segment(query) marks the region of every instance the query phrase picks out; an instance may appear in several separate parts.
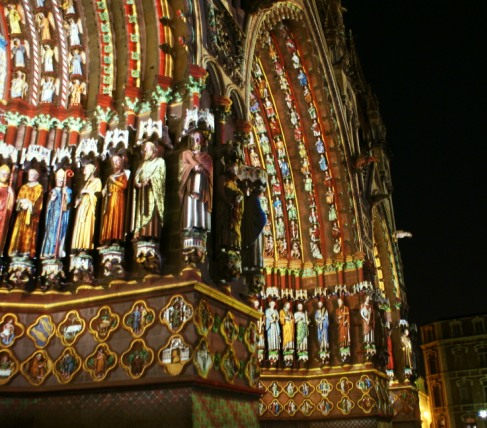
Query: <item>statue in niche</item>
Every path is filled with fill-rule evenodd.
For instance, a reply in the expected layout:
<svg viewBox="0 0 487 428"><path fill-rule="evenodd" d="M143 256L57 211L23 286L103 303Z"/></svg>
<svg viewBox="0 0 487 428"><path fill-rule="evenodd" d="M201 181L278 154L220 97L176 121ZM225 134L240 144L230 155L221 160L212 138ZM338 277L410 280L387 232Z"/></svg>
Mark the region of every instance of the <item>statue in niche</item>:
<svg viewBox="0 0 487 428"><path fill-rule="evenodd" d="M294 351L294 341L295 335L294 322L294 318L293 314L291 310L291 305L289 301L284 303L284 307L280 310L279 314L280 322L282 326L283 346L283 351L285 352Z"/></svg>
<svg viewBox="0 0 487 428"><path fill-rule="evenodd" d="M96 214L96 206L99 194L102 188L101 180L95 176L96 167L90 163L84 166L83 172L85 181L83 187L79 193L74 206L77 210L73 232L72 247L73 250L81 251L93 249L94 245L93 242Z"/></svg>
<svg viewBox="0 0 487 428"><path fill-rule="evenodd" d="M17 98L24 98L27 94L28 89L29 85L26 81L26 74L20 71L16 71L16 77L11 80L10 94L12 99Z"/></svg>
<svg viewBox="0 0 487 428"><path fill-rule="evenodd" d="M279 314L275 307L276 307L276 301L270 301L268 307L265 312L265 322L267 339L268 347L269 351L278 351L280 348L280 335L279 318Z"/></svg>
<svg viewBox="0 0 487 428"><path fill-rule="evenodd" d="M40 173L34 168L28 170L28 182L21 187L17 198L16 205L17 215L11 239L9 250L9 256L21 256L34 257L36 249L36 240L38 225L43 203L43 187L38 181Z"/></svg>
<svg viewBox="0 0 487 428"><path fill-rule="evenodd" d="M51 32L51 24L54 29L55 25L54 19L52 13L44 14L44 12L39 12L36 16L36 20L37 28L39 32L40 38L42 42L49 41L52 39Z"/></svg>
<svg viewBox="0 0 487 428"><path fill-rule="evenodd" d="M71 76L82 76L83 74L83 68L82 64L86 63L85 62L85 53L79 49L74 49L69 55L68 57L69 61L69 72Z"/></svg>
<svg viewBox="0 0 487 428"><path fill-rule="evenodd" d="M241 225L243 213L243 200L244 196L242 190L238 187L237 180L237 176L238 168L237 164L231 164L227 166L225 174L219 182L219 200L220 202L218 219L219 231L217 239L219 248L223 250L240 250L241 246Z"/></svg>
<svg viewBox="0 0 487 428"><path fill-rule="evenodd" d="M86 93L86 84L78 79L76 79L71 82L70 81L69 90L69 106L73 106L80 105L81 103L81 96Z"/></svg>
<svg viewBox="0 0 487 428"><path fill-rule="evenodd" d="M128 179L123 167L123 157L116 155L111 158L112 169L112 173L109 177L102 191L103 202L102 215L102 223L100 239L100 244L106 244L112 241L121 241L124 239L125 229L125 193L128 183Z"/></svg>
<svg viewBox="0 0 487 428"><path fill-rule="evenodd" d="M373 305L371 301L370 296L366 296L364 303L363 302L361 306L360 313L362 319L363 333L363 342L367 344L374 343L374 325L375 327Z"/></svg>
<svg viewBox="0 0 487 428"><path fill-rule="evenodd" d="M182 203L182 226L183 230L195 229L210 230L211 226L210 222L211 218L213 189L213 162L211 156L202 150L204 142L203 132L195 131L189 136L189 142L190 148L182 152L180 160L180 179L179 196Z"/></svg>
<svg viewBox="0 0 487 428"><path fill-rule="evenodd" d="M82 28L80 20L76 21L74 18L70 18L65 22L64 26L68 32L69 46L72 47L77 46L81 46L81 40L80 35L82 32Z"/></svg>
<svg viewBox="0 0 487 428"><path fill-rule="evenodd" d="M349 307L345 306L343 301L340 297L338 300L338 307L336 310L336 318L338 329L338 343L341 348L348 348L350 345L350 318Z"/></svg>
<svg viewBox="0 0 487 428"><path fill-rule="evenodd" d="M76 11L74 5L74 0L66 0L62 1L60 6L63 10L65 15L71 15L76 13Z"/></svg>
<svg viewBox="0 0 487 428"><path fill-rule="evenodd" d="M48 76L50 77L44 78L41 81L41 95L40 99L41 103L52 103L54 99L54 94L57 94L57 86L54 77Z"/></svg>
<svg viewBox="0 0 487 428"><path fill-rule="evenodd" d="M15 194L10 184L11 169L6 165L2 165L0 168L0 257L3 253L5 242L9 228L11 215L13 210L15 198Z"/></svg>
<svg viewBox="0 0 487 428"><path fill-rule="evenodd" d="M323 353L329 352L330 345L329 340L329 334L328 330L329 326L329 315L327 309L325 308L322 300L318 300L318 307L315 312L314 317L317 327L317 336L319 347L320 353L325 352Z"/></svg>
<svg viewBox="0 0 487 428"><path fill-rule="evenodd" d="M267 222L267 217L261 205L261 197L265 185L259 179L256 182L248 184L249 186L245 195L244 204L245 209L243 216L241 233L242 237L242 259L244 271L252 272L259 271L263 266L263 229Z"/></svg>
<svg viewBox="0 0 487 428"><path fill-rule="evenodd" d="M402 334L401 337L401 344L404 357L404 364L406 368L413 368L412 348L412 344L411 340L409 336L409 330L406 328Z"/></svg>
<svg viewBox="0 0 487 428"><path fill-rule="evenodd" d="M50 45L47 44L42 47L42 52L41 56L43 67L43 71L46 73L53 73L54 71L54 60L56 56L56 49L52 49Z"/></svg>
<svg viewBox="0 0 487 428"><path fill-rule="evenodd" d="M25 68L26 66L26 58L28 53L26 45L20 41L21 40L17 38L13 40L13 45L11 49L11 53L13 60L14 66L16 67L20 67Z"/></svg>
<svg viewBox="0 0 487 428"><path fill-rule="evenodd" d="M7 4L7 18L10 29L10 35L17 34L22 34L20 23L22 22L23 10L22 13L17 9L21 7L14 4Z"/></svg>
<svg viewBox="0 0 487 428"><path fill-rule="evenodd" d="M307 360L308 343L309 327L309 321L307 312L304 308L303 303L299 302L297 306L297 310L294 314L294 320L296 328L296 348L298 353L299 359L303 359Z"/></svg>
<svg viewBox="0 0 487 428"><path fill-rule="evenodd" d="M66 184L66 173L62 168L56 172L56 186L49 192L46 214L44 237L41 252L41 258L60 258L65 256L65 240L70 211L70 205L72 198L72 190Z"/></svg>
<svg viewBox="0 0 487 428"><path fill-rule="evenodd" d="M151 141L145 143L144 148L144 160L136 172L134 180L134 199L135 207L133 215L133 229L135 238L149 238L153 240L159 240L163 223L164 213L164 205L166 174L166 168L164 159L158 156L157 146Z"/></svg>

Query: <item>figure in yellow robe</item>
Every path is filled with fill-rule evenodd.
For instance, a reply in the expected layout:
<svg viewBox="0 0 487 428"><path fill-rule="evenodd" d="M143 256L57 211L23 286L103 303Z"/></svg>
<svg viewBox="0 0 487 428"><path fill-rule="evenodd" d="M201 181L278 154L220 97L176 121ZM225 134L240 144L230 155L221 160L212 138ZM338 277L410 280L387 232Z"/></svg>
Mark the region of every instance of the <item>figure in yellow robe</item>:
<svg viewBox="0 0 487 428"><path fill-rule="evenodd" d="M9 250L9 256L16 256L21 255L26 256L35 257L36 247L36 240L38 225L43 203L43 186L38 182L39 172L35 169L28 170L28 182L21 187L18 196L16 203L16 207L17 215L11 239Z"/></svg>
<svg viewBox="0 0 487 428"><path fill-rule="evenodd" d="M135 189L133 221L134 238L142 238L159 239L161 235L161 229L163 224L166 171L164 158L158 157L157 148L153 142L146 142L144 148L144 160L136 172L134 180Z"/></svg>
<svg viewBox="0 0 487 428"><path fill-rule="evenodd" d="M120 241L124 239L125 203L125 191L128 184L128 180L123 168L123 159L119 156L112 156L112 162L113 172L108 179L102 192L103 200L103 206L102 223L100 239L101 244L109 243L111 241Z"/></svg>
<svg viewBox="0 0 487 428"><path fill-rule="evenodd" d="M282 326L283 347L282 345L283 352L284 351L294 350L294 318L293 314L290 309L290 303L286 302L283 308L279 313L280 322Z"/></svg>
<svg viewBox="0 0 487 428"><path fill-rule="evenodd" d="M101 179L94 177L95 167L93 164L87 164L84 168L85 183L77 198L75 205L77 209L73 233L72 244L72 250L88 250L94 248L93 241L96 215L96 205L99 194L102 188Z"/></svg>

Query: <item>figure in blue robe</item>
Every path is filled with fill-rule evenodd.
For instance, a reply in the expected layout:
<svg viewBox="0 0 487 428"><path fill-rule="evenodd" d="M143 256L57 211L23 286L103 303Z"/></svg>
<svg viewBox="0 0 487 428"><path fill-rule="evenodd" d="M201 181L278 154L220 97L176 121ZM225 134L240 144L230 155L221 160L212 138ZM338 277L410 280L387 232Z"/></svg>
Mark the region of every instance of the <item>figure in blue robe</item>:
<svg viewBox="0 0 487 428"><path fill-rule="evenodd" d="M45 230L41 253L41 258L61 258L66 255L64 250L65 246L65 238L68 224L70 209L70 205L72 198L72 191L69 187L65 186L65 171L59 170L56 174L56 187L52 189L49 195L49 200L46 213Z"/></svg>

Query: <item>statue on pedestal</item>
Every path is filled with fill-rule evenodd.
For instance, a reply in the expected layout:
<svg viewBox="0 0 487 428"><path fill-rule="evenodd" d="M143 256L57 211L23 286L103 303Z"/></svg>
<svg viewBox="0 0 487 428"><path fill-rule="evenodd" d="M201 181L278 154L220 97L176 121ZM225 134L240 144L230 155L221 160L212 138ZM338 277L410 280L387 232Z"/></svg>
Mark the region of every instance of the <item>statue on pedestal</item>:
<svg viewBox="0 0 487 428"><path fill-rule="evenodd" d="M182 220L181 225L183 232L183 253L187 262L191 261L195 262L204 260L206 249L206 233L211 230L211 218L213 191L213 162L211 156L203 150L204 137L202 131L196 130L189 134L189 142L190 148L182 152L180 159L180 180L179 195L182 205Z"/></svg>
<svg viewBox="0 0 487 428"><path fill-rule="evenodd" d="M144 144L144 160L137 170L134 179L134 198L133 225L134 237L137 241L136 258L137 263L143 264L147 268L153 270L157 270L160 265L161 258L159 247L159 242L164 215L164 205L166 174L166 168L164 159L158 155L157 147L153 142L149 141Z"/></svg>

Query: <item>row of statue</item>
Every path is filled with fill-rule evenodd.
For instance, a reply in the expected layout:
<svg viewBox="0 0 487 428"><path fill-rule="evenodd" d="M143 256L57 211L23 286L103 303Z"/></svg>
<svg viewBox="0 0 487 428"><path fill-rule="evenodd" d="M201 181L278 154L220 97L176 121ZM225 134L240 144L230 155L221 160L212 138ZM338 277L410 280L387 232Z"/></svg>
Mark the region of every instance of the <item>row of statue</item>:
<svg viewBox="0 0 487 428"><path fill-rule="evenodd" d="M272 366L277 364L282 352L282 360L285 366L292 366L297 355L297 362L305 362L309 360L308 350L309 352L308 340L310 332L310 326L313 322L315 326L316 337L319 359L325 364L329 364L331 357L330 326L331 316L324 303L324 299L318 299L314 311L309 315L302 302L298 301L296 305L296 312L291 311L291 301L285 301L279 311L275 300L270 300L261 320L258 324L258 337L259 359L262 364L265 358L265 350L267 350L268 361ZM351 323L349 306L345 305L343 298L338 298L336 307L333 314L336 328L336 338L340 354L340 360L344 363L349 361L351 355L350 351L351 341L350 331ZM368 359L375 354L375 340L374 336L375 326L375 312L370 296L366 296L360 308L360 317L362 325L362 335L361 342L366 350ZM260 303L256 300L255 307L260 310ZM369 352L373 347L374 353Z"/></svg>
<svg viewBox="0 0 487 428"><path fill-rule="evenodd" d="M53 103L54 99L60 92L61 79L57 75L60 62L59 49L55 40L58 36L55 17L52 12L46 12L42 1L36 0L37 11L34 16L34 20L40 41L39 56L41 64L42 77L40 84L40 103ZM15 73L13 73L10 88L10 97L14 99L18 98L25 99L28 94L29 85L27 75L29 58L35 54L31 52L31 47L25 33L26 29L26 20L25 11L21 4L7 4L5 11L11 38L11 58ZM73 1L69 0L61 3L64 17L62 28L58 31L65 31L65 35L68 42L69 50L67 61L70 80L68 89L69 101L69 106L80 105L81 97L86 91L86 85L83 80L86 55L83 49L83 27L80 19L76 12Z"/></svg>
<svg viewBox="0 0 487 428"><path fill-rule="evenodd" d="M161 258L159 247L165 212L166 164L153 137L142 144L142 159L132 178L129 171L124 169L124 157L116 154L110 157L112 170L104 185L97 175L97 168L91 160L82 167L83 182L76 194L71 188L71 179L75 174L69 169L56 169L54 183L46 197L39 170L33 167L15 175L7 164L0 166L0 253L12 257L9 272L18 273L27 259L41 258L44 271L61 275L62 266L55 262L70 253L71 270L92 270L90 253L96 245L102 256L101 265L120 268L124 254L123 245L129 231L135 240L136 261L151 269L160 267ZM249 248L256 244L266 220L260 205L261 187L244 183L242 177L252 181L259 177L259 172L251 167L240 166L229 158L215 185L213 178L213 159L206 150L208 135L193 124L183 132L188 147L182 151L179 158L178 192L181 205L180 229L182 236L183 255L188 263L203 261L206 253L206 237L211 228L213 206L216 198L218 205L213 219L218 228L214 238L217 246L225 256L239 257L242 246ZM254 261L249 259L247 266L262 266L262 246L257 245ZM28 177L16 195L12 183L14 177ZM253 217L248 221L244 221L244 201L247 215ZM265 185L265 177L256 181ZM97 206L101 198L101 211ZM134 192L128 197L128 189ZM40 224L41 218L45 218L44 224Z"/></svg>
<svg viewBox="0 0 487 428"><path fill-rule="evenodd" d="M275 236L272 232L272 227L270 223L264 228L264 253L266 257L273 257L275 246L280 257L302 258L302 251L297 220L297 205L294 200L295 196L283 132L283 117L278 117L277 110L273 104L268 81L259 62L255 62L253 69L253 81L250 106L251 116L261 152L259 157L258 149L252 140L248 147L248 156L250 163L256 167L264 166L269 176L270 185L272 189L273 200L263 204L264 208L272 207L275 220ZM277 43L269 36L262 40L263 47L268 49L273 65L273 71L285 98L291 131L293 135L300 161L304 187L311 212L309 232L310 240L310 253L313 258L322 259L322 233L318 219L316 198L311 171L311 158L305 142L304 119L300 117L296 107L298 103L293 99L297 90L291 91L291 82L294 78L302 90L312 124L310 128L316 141L314 145L319 156L318 168L326 175L324 181L327 187L328 218L331 224L332 249L335 254L341 253L341 234L326 150L311 91L307 79L305 68L301 62L299 50L294 41L293 34L285 25L281 25L280 30L287 50L292 57L294 72L286 71ZM282 219L287 212L287 222Z"/></svg>

